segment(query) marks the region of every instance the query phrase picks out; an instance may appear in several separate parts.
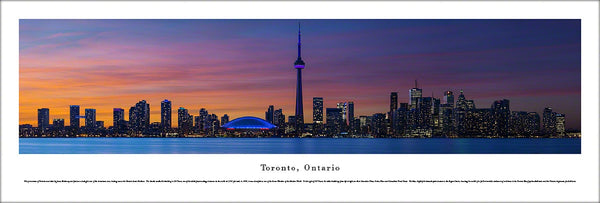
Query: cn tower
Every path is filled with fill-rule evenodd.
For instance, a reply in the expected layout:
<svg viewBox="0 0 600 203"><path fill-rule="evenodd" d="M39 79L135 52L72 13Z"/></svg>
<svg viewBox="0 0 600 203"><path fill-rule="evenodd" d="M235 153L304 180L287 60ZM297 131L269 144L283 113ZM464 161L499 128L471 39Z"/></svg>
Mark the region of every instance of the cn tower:
<svg viewBox="0 0 600 203"><path fill-rule="evenodd" d="M297 78L296 101L295 115L296 123L296 133L297 135L301 135L303 133L304 127L303 101L302 90L302 74L301 72L303 68L304 70L305 64L301 57L301 40L300 23L297 25L299 26L298 37L298 54L297 59L294 64L294 67L297 71Z"/></svg>

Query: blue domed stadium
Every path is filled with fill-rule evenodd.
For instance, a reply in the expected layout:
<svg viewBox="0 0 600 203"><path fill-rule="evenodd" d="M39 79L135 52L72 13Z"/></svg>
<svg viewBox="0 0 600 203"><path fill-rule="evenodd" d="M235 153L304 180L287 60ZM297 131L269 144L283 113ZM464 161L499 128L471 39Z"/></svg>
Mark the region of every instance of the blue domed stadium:
<svg viewBox="0 0 600 203"><path fill-rule="evenodd" d="M241 117L228 122L221 127L228 129L226 130L269 130L275 128L276 128L276 126L260 118L247 116L249 117Z"/></svg>

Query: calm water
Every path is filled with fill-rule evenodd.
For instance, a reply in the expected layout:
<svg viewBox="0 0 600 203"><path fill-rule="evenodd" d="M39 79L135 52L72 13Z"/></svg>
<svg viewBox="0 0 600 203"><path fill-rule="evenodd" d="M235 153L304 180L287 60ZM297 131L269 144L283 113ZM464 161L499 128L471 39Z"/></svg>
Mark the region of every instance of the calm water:
<svg viewBox="0 0 600 203"><path fill-rule="evenodd" d="M232 154L366 154L579 154L581 150L581 139L448 139L444 138L424 139L345 139L323 138L19 138L20 154L27 154Z"/></svg>

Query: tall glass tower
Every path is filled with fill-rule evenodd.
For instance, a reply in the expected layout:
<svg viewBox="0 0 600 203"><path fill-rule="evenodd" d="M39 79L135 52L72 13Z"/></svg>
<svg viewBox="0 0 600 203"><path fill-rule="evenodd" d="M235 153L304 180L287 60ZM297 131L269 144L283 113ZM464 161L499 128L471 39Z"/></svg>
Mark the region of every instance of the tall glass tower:
<svg viewBox="0 0 600 203"><path fill-rule="evenodd" d="M301 70L305 68L305 64L301 57L301 38L300 25L299 23L298 42L298 54L297 59L294 64L294 67L297 71L297 78L296 101L295 116L296 130L296 134L299 135L303 133L304 127L303 104L302 89Z"/></svg>

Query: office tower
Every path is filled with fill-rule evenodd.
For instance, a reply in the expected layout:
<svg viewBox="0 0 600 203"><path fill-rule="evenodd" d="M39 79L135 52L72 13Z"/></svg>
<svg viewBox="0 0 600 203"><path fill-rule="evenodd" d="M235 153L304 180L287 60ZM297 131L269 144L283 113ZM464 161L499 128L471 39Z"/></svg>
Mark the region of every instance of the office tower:
<svg viewBox="0 0 600 203"><path fill-rule="evenodd" d="M285 123L285 117L282 112L282 109L278 109L274 111L274 122L273 124L281 128Z"/></svg>
<svg viewBox="0 0 600 203"><path fill-rule="evenodd" d="M301 70L305 68L305 62L302 60L301 55L301 38L300 25L299 23L298 38L298 55L297 59L294 64L294 67L297 71L297 78L296 101L295 116L296 130L296 134L299 135L303 133L304 118L303 111L303 104L301 74Z"/></svg>
<svg viewBox="0 0 600 203"><path fill-rule="evenodd" d="M453 117L452 119L454 123L453 126L454 134L455 132L458 137L460 137L464 134L465 130L464 128L466 112L468 108L467 107L467 102L464 95L463 91L461 90L457 100L455 104L455 107L453 111Z"/></svg>
<svg viewBox="0 0 600 203"><path fill-rule="evenodd" d="M417 115L416 119L417 123L417 128L424 129L429 129L432 127L433 121L432 113L433 111L433 98L431 97L422 97L417 99Z"/></svg>
<svg viewBox="0 0 600 203"><path fill-rule="evenodd" d="M265 120L270 123L273 124L274 122L274 107L273 105L269 105L268 109L265 113Z"/></svg>
<svg viewBox="0 0 600 203"><path fill-rule="evenodd" d="M190 125L192 121L191 120L190 115L187 109L180 107L178 110L178 129L180 133L185 134L189 133L191 129L191 125Z"/></svg>
<svg viewBox="0 0 600 203"><path fill-rule="evenodd" d="M347 103L348 111L347 115L348 114L347 118L348 126L349 127L348 131L350 135L353 135L353 131L355 130L353 125L354 117L354 105L353 101L350 101Z"/></svg>
<svg viewBox="0 0 600 203"><path fill-rule="evenodd" d="M339 102L335 105L337 105L337 108L341 110L342 116L342 121L345 125L346 124L347 118L347 102Z"/></svg>
<svg viewBox="0 0 600 203"><path fill-rule="evenodd" d="M70 122L70 127L75 130L79 128L80 126L80 109L79 105L71 105L70 108L70 118L69 116Z"/></svg>
<svg viewBox="0 0 600 203"><path fill-rule="evenodd" d="M398 108L398 96L397 92L391 92L390 97L390 109L387 115L390 128L390 132L393 136L395 134L396 126L395 128L396 119L393 117L397 114L395 112Z"/></svg>
<svg viewBox="0 0 600 203"><path fill-rule="evenodd" d="M460 137L489 137L493 135L494 120L493 119L493 110L490 108L486 109L477 109L467 110L465 116L464 121L463 132Z"/></svg>
<svg viewBox="0 0 600 203"><path fill-rule="evenodd" d="M229 121L229 116L226 114L224 114L221 118L221 125L224 125L228 123Z"/></svg>
<svg viewBox="0 0 600 203"><path fill-rule="evenodd" d="M440 107L440 118L439 116L440 122L439 120L442 130L441 135L444 137L450 137L453 127L453 105L451 104L441 104Z"/></svg>
<svg viewBox="0 0 600 203"><path fill-rule="evenodd" d="M565 135L565 115L560 113L556 113L555 116L556 122L555 126L556 130L556 134L561 136L564 135Z"/></svg>
<svg viewBox="0 0 600 203"><path fill-rule="evenodd" d="M64 128L64 119L53 119L52 129L53 128L55 130L63 130Z"/></svg>
<svg viewBox="0 0 600 203"><path fill-rule="evenodd" d="M408 107L408 103L400 103L399 108L395 110L394 121L394 135L397 136L404 136L405 132L407 128L408 120L408 115L409 111Z"/></svg>
<svg viewBox="0 0 600 203"><path fill-rule="evenodd" d="M520 137L528 135L527 124L528 126L528 112L522 111L512 111L511 116L509 122L509 134L513 136L518 136Z"/></svg>
<svg viewBox="0 0 600 203"><path fill-rule="evenodd" d="M124 121L124 109L120 108L113 108L113 128L118 128L121 122Z"/></svg>
<svg viewBox="0 0 600 203"><path fill-rule="evenodd" d="M213 136L217 134L220 126L220 124L218 116L216 114L212 114L210 115L209 116L209 135Z"/></svg>
<svg viewBox="0 0 600 203"><path fill-rule="evenodd" d="M145 100L141 100L141 101L137 103L132 107L130 109L130 121L131 126L134 131L140 132L149 128L150 120L150 109L149 105Z"/></svg>
<svg viewBox="0 0 600 203"><path fill-rule="evenodd" d="M454 105L454 96L452 91L445 91L444 93L443 100L443 104L448 104L453 107Z"/></svg>
<svg viewBox="0 0 600 203"><path fill-rule="evenodd" d="M49 114L49 109L47 108L40 108L42 109L38 109L38 129L42 131L43 132L48 128L50 127Z"/></svg>
<svg viewBox="0 0 600 203"><path fill-rule="evenodd" d="M386 133L387 135L387 130L385 120L386 115L382 113L377 113L372 115L372 119L373 133L372 132L373 137L385 137Z"/></svg>
<svg viewBox="0 0 600 203"><path fill-rule="evenodd" d="M198 125L199 129L202 130L206 131L209 127L209 116L208 112L205 108L201 108L199 111L199 120L200 118Z"/></svg>
<svg viewBox="0 0 600 203"><path fill-rule="evenodd" d="M288 116L288 123L286 127L287 127L286 130L287 133L292 133L293 131L296 136L299 134L296 134L297 123L296 118L295 116Z"/></svg>
<svg viewBox="0 0 600 203"><path fill-rule="evenodd" d="M440 99L436 98L432 98L432 109L431 113L432 121L432 125L434 132L433 132L436 136L441 134L441 130L442 130L441 126L440 117L440 107L441 103Z"/></svg>
<svg viewBox="0 0 600 203"><path fill-rule="evenodd" d="M543 123L544 133L547 135L554 135L556 132L556 116L555 112L553 112L552 108L548 107L546 107L543 112Z"/></svg>
<svg viewBox="0 0 600 203"><path fill-rule="evenodd" d="M161 127L164 129L168 129L172 127L172 108L171 101L170 101L166 99L161 102Z"/></svg>
<svg viewBox="0 0 600 203"><path fill-rule="evenodd" d="M494 132L493 136L505 137L508 135L510 114L509 100L505 99L502 100L498 100L494 101L491 108L493 112L494 127L493 132Z"/></svg>
<svg viewBox="0 0 600 203"><path fill-rule="evenodd" d="M540 117L538 113L536 112L528 112L527 116L526 125L526 134L532 136L532 135L536 135L540 133Z"/></svg>
<svg viewBox="0 0 600 203"><path fill-rule="evenodd" d="M324 128L323 117L323 98L321 97L313 97L313 134L316 135L322 135L323 133Z"/></svg>
<svg viewBox="0 0 600 203"><path fill-rule="evenodd" d="M343 119L342 117L343 113L341 108L326 108L326 129L327 135L332 136L338 136L340 135L342 131Z"/></svg>
<svg viewBox="0 0 600 203"><path fill-rule="evenodd" d="M85 125L87 129L88 130L92 130L96 128L95 126L96 124L96 109L85 109Z"/></svg>
<svg viewBox="0 0 600 203"><path fill-rule="evenodd" d="M422 89L419 89L417 84L417 80L415 80L415 87L409 90L409 97L410 99L409 104L409 108L412 109L416 108L417 104L417 100L422 97Z"/></svg>

